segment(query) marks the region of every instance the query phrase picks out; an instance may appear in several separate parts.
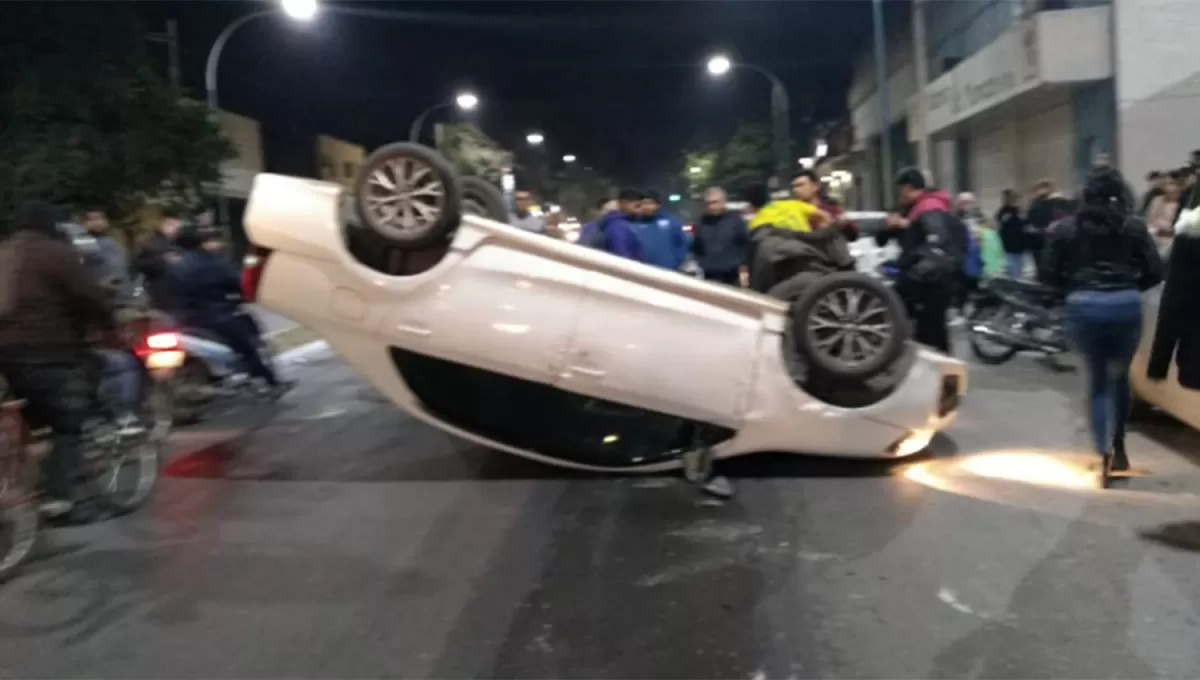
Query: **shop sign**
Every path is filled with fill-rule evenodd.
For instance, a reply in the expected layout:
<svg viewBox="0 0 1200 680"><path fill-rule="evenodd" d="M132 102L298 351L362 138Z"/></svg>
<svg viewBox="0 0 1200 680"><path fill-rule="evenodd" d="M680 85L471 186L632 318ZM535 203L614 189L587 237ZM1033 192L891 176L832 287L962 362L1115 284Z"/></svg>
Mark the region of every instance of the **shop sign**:
<svg viewBox="0 0 1200 680"><path fill-rule="evenodd" d="M1035 41L1031 40L1029 24L1022 22L1015 30L1011 30L927 86L925 93L927 100L926 129L930 134L976 114L1009 98L1033 85L1037 81L1036 54L1030 55L1025 53Z"/></svg>

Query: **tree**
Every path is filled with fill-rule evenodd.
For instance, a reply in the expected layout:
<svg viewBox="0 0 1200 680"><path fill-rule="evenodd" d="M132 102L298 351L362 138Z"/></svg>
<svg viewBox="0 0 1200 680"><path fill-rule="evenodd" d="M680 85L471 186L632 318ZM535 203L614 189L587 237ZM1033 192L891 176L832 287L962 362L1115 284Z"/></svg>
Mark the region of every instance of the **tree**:
<svg viewBox="0 0 1200 680"><path fill-rule="evenodd" d="M0 29L0 62L13 66L0 84L0 220L9 219L19 202L35 198L76 206L89 205L107 208L129 237L133 222L150 198L188 204L198 200L205 184L220 180L220 162L234 156L234 149L203 105L187 100L156 71L145 48L145 30L128 4L78 3L66 7L55 3L14 3L5 7L5 23Z"/></svg>
<svg viewBox="0 0 1200 680"><path fill-rule="evenodd" d="M462 175L480 177L499 185L505 168L512 168L513 154L506 150L480 130L477 126L469 123L442 124L438 142L438 148Z"/></svg>
<svg viewBox="0 0 1200 680"><path fill-rule="evenodd" d="M712 167L710 182L723 187L732 192L736 192L758 183L765 183L773 173L773 163L769 128L762 124L741 122L728 142L719 151Z"/></svg>

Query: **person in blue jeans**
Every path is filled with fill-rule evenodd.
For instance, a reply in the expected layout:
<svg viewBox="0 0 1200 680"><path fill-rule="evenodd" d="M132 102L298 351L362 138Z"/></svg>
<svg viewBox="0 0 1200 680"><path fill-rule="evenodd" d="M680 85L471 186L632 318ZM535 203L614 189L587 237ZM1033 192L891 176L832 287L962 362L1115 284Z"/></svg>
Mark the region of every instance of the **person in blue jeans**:
<svg viewBox="0 0 1200 680"><path fill-rule="evenodd" d="M1124 178L1112 167L1099 167L1088 175L1083 194L1084 206L1075 217L1063 221L1049 233L1040 274L1043 283L1057 287L1066 294L1066 317L1068 338L1085 359L1088 382L1088 414L1094 449L1101 458L1101 476L1105 486L1110 472L1128 470L1129 460L1124 444L1131 397L1128 374L1140 338L1142 325L1141 292L1158 284L1163 278L1163 261L1143 220L1128 214Z"/></svg>

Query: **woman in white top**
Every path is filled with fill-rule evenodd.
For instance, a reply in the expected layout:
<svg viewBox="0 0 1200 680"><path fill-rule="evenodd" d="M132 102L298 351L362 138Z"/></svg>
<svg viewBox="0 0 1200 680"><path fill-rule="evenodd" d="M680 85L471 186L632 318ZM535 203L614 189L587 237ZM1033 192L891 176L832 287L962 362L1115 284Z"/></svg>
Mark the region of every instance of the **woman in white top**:
<svg viewBox="0 0 1200 680"><path fill-rule="evenodd" d="M1173 176L1163 184L1163 193L1152 200L1146 212L1145 216L1147 227L1153 236L1160 250L1170 243L1173 232L1174 221L1179 210L1180 187L1177 179Z"/></svg>

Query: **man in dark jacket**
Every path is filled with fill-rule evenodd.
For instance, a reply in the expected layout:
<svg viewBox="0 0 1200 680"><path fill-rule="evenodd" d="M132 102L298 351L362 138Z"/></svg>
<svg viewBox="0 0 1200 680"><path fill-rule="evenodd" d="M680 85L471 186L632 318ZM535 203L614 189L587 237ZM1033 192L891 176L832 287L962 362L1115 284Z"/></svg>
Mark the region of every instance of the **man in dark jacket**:
<svg viewBox="0 0 1200 680"><path fill-rule="evenodd" d="M1005 272L1007 277L1013 279L1020 279L1023 275L1025 267L1027 246L1026 222L1021 212L1016 191L1012 189L1005 189L1002 194L1002 200L1003 204L996 214L996 222L1001 240L1005 253Z"/></svg>
<svg viewBox="0 0 1200 680"><path fill-rule="evenodd" d="M20 208L16 233L0 244L0 365L14 395L27 401L24 412L33 428L50 427L52 452L43 462L47 499L41 510L49 516L63 516L73 509L73 477L80 463L82 427L90 404L91 389L84 365L89 331L113 332L117 325L105 290L89 272L72 243L62 238L58 228L60 210L47 202L31 202Z"/></svg>
<svg viewBox="0 0 1200 680"><path fill-rule="evenodd" d="M963 270L969 234L965 225L953 215L950 198L945 192L928 187L923 173L919 168L911 167L900 170L896 180L900 201L907 213L902 217L893 213L886 218L889 229L877 233L876 239L880 247L892 239L898 240L901 252L896 264L899 270L896 291L904 301L914 324L916 341L947 353L950 349L947 315L959 277Z"/></svg>
<svg viewBox="0 0 1200 680"><path fill-rule="evenodd" d="M1054 184L1052 180L1044 179L1035 184L1033 197L1026 212L1027 249L1033 258L1040 278L1043 258L1042 254L1048 229L1055 221L1058 200L1054 197Z"/></svg>
<svg viewBox="0 0 1200 680"><path fill-rule="evenodd" d="M157 229L142 244L134 259L134 271L143 278L146 293L153 308L162 311L173 312L166 278L169 266L179 259L180 255L174 239L182 223L180 219L181 212L168 208L163 211L163 215Z"/></svg>
<svg viewBox="0 0 1200 680"><path fill-rule="evenodd" d="M691 249L706 279L736 286L740 286L741 274L746 268L749 243L749 231L741 214L727 209L727 197L725 191L718 187L710 187L704 193L705 213L695 226Z"/></svg>
<svg viewBox="0 0 1200 680"><path fill-rule="evenodd" d="M220 338L228 347L242 357L250 374L263 380L272 391L280 392L283 386L273 371L263 360L250 326L237 316L242 302L240 281L237 274L222 255L219 235L215 230L198 228L194 225L185 225L177 232L176 243L180 251L178 261L167 269L168 292L176 314L182 323L208 331Z"/></svg>

